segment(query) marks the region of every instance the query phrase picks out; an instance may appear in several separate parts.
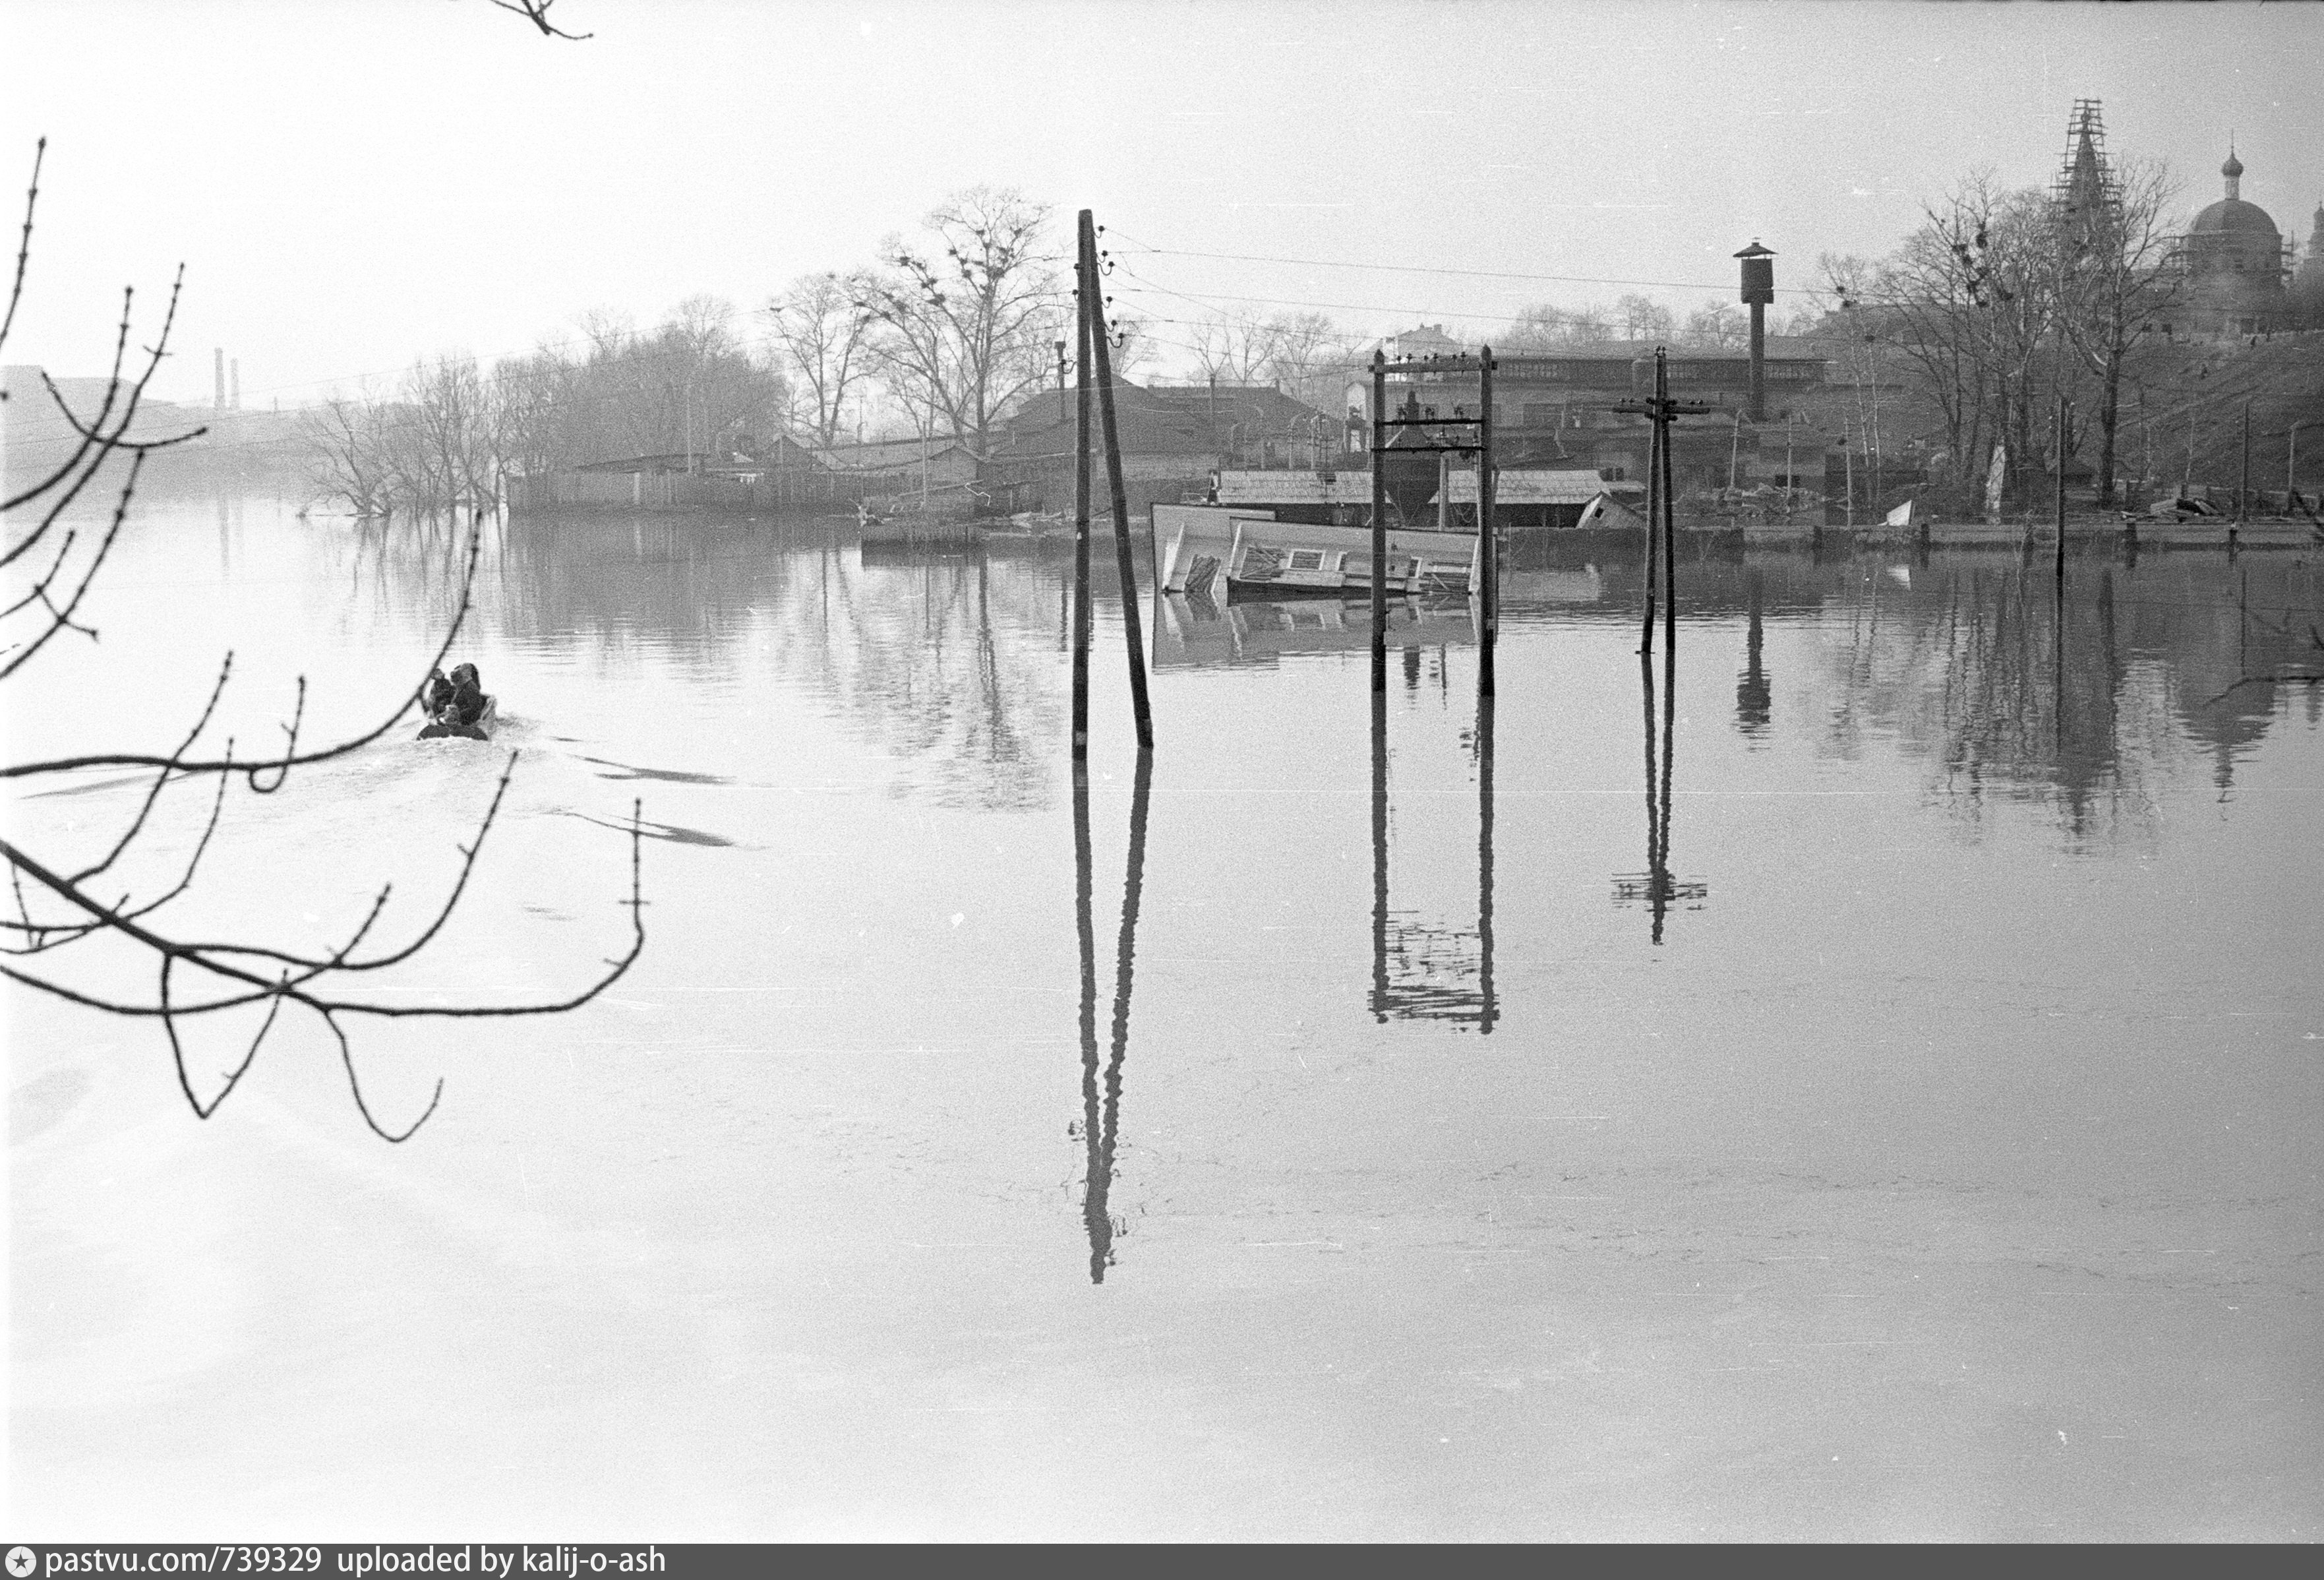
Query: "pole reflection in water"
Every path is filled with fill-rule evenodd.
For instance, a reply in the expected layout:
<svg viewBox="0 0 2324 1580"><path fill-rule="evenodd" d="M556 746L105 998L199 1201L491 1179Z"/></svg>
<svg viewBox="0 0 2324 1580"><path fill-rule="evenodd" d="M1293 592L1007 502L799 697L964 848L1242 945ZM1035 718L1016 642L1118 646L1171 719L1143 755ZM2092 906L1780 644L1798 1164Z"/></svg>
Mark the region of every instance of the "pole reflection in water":
<svg viewBox="0 0 2324 1580"><path fill-rule="evenodd" d="M1384 1023L1388 1018L1388 899L1387 699L1385 688L1376 688L1371 695L1371 773L1372 781L1371 830L1373 859L1373 919L1374 962L1371 1005L1376 1021Z"/></svg>
<svg viewBox="0 0 2324 1580"><path fill-rule="evenodd" d="M1474 929L1434 925L1390 908L1386 695L1374 692L1372 716L1373 969L1370 1004L1375 1020L1440 1020L1474 1023L1481 1034L1489 1034L1499 1017L1493 976L1493 698L1481 692L1472 743L1477 754L1480 801L1477 922Z"/></svg>
<svg viewBox="0 0 2324 1580"><path fill-rule="evenodd" d="M1139 749L1135 772L1109 1055L1101 1080L1096 1021L1096 977L1088 775L1085 763L1075 763L1074 773L1074 830L1077 864L1076 916L1081 950L1081 1026L1084 1107L1083 1128L1086 1156L1084 1215L1090 1245L1090 1272L1093 1284L1102 1284L1113 1259L1112 1243L1116 1232L1108 1204L1116 1149L1123 1067L1128 1045L1137 921L1139 914L1153 753Z"/></svg>
<svg viewBox="0 0 2324 1580"><path fill-rule="evenodd" d="M1748 618L1746 667L1738 680L1737 691L1738 725L1746 735L1756 738L1766 735L1772 714L1772 688L1764 663L1763 577L1756 568L1747 573Z"/></svg>
<svg viewBox="0 0 2324 1580"><path fill-rule="evenodd" d="M1489 1036L1498 1017L1493 975L1494 951L1493 912L1494 746L1495 696L1487 691L1479 697L1477 725L1478 774L1480 799L1478 934L1480 951L1480 1032Z"/></svg>
<svg viewBox="0 0 2324 1580"><path fill-rule="evenodd" d="M1652 654L1640 655L1646 821L1646 870L1644 874L1615 878L1615 902L1646 901L1651 916L1651 942L1662 944L1667 915L1674 901L1699 901L1707 897L1707 884L1676 880L1670 870L1670 855L1674 755L1675 681L1675 643L1666 639L1661 704L1658 716Z"/></svg>

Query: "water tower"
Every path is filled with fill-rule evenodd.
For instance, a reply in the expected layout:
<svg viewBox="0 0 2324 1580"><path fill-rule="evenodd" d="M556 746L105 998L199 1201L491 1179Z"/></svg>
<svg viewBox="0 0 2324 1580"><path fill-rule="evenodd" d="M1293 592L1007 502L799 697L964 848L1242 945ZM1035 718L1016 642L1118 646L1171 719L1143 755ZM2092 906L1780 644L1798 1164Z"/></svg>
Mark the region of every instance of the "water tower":
<svg viewBox="0 0 2324 1580"><path fill-rule="evenodd" d="M1756 241L1734 255L1741 261L1740 300L1748 306L1750 314L1748 416L1755 424L1765 420L1765 308L1774 301L1773 259L1776 254Z"/></svg>

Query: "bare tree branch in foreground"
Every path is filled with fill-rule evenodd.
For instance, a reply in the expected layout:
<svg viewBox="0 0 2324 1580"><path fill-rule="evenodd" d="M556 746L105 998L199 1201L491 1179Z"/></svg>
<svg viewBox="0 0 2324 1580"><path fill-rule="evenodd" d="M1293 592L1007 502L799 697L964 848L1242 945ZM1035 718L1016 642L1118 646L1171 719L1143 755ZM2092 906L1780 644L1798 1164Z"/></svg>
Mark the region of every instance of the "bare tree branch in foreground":
<svg viewBox="0 0 2324 1580"><path fill-rule="evenodd" d="M549 14L557 0L490 0L495 6L526 17L533 23L544 35L578 42L594 37L594 33L573 34L558 29L549 20Z"/></svg>
<svg viewBox="0 0 2324 1580"><path fill-rule="evenodd" d="M23 784L94 767L134 768L152 776L135 810L99 860L74 868L2 837L13 914L0 913L0 975L79 1006L161 1022L181 1093L198 1118L210 1118L247 1073L286 1003L314 1014L331 1033L359 1113L374 1132L391 1142L407 1140L435 1110L442 1082L420 1116L398 1129L383 1124L365 1098L346 1024L354 1017L485 1019L558 1013L586 1003L623 975L643 948L641 864L641 805L634 802L630 827L629 947L586 986L558 999L530 1003L417 1006L378 1002L362 988L418 956L443 930L465 893L515 769L512 752L450 887L426 923L401 944L366 946L383 915L394 885L383 885L359 924L341 942L321 951L281 949L251 938L203 938L177 929L161 913L194 890L235 779L258 796L279 790L292 769L346 756L380 740L418 709L416 686L376 727L351 737L301 749L305 678L280 753L252 754L201 745L233 672L229 651L194 725L167 753L108 752L0 764L0 779ZM147 454L203 431L144 441L128 437L148 384L165 356L180 290L175 284L161 331L133 379L124 382L134 299L126 291L106 395L93 418L73 413L52 382L45 385L74 436L69 456L0 504L8 540L0 550L0 571L12 578L0 615L0 680L14 676L61 633L98 634L78 616L128 516ZM216 781L200 837L159 890L142 893L101 881L131 854L171 786L202 778ZM266 1010L258 1031L206 1097L189 1069L181 1021L256 1004ZM153 975L150 992L132 993L69 983L57 973L69 949L93 942L125 946ZM106 526L93 540L66 516L118 452L130 457ZM1 349L27 276L44 138L36 155L6 321L0 320ZM472 531L457 608L424 673L441 665L470 609L482 532Z"/></svg>

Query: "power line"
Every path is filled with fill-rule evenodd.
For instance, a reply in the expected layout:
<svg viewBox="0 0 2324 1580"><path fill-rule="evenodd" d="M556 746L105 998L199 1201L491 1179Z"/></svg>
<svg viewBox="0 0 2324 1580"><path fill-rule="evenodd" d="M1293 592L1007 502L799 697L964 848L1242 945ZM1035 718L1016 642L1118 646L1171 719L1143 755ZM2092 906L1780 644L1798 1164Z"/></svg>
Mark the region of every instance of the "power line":
<svg viewBox="0 0 2324 1580"><path fill-rule="evenodd" d="M1627 286L1722 292L1729 287L1693 282L1658 281L1449 268L1434 266L1379 263L1249 254L1231 254L1152 246L1118 231L1145 254L1214 260L1475 278L1515 280L1544 282ZM1808 296L1818 294L1813 288L1778 287L1784 293Z"/></svg>

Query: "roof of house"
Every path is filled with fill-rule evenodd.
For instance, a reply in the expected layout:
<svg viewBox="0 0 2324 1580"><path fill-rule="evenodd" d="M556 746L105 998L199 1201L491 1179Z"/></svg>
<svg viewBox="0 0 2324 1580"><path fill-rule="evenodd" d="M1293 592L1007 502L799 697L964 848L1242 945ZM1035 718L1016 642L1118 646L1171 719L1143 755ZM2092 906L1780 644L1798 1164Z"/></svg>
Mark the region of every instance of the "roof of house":
<svg viewBox="0 0 2324 1580"><path fill-rule="evenodd" d="M933 437L924 439L917 436L908 439L835 444L816 453L825 464L836 469L884 471L919 466L924 457L931 464L954 453L970 454L957 439Z"/></svg>
<svg viewBox="0 0 2324 1580"><path fill-rule="evenodd" d="M1141 454L1195 454L1211 448L1208 430L1171 402L1157 398L1151 390L1126 382L1117 382L1114 392L1117 431L1125 452ZM994 447L996 455L1019 458L1072 452L1078 402L1074 391L1042 390L1030 395L1007 420Z"/></svg>
<svg viewBox="0 0 2324 1580"><path fill-rule="evenodd" d="M1213 387L1206 384L1150 387L1144 392L1167 406L1194 420L1206 433L1214 417L1220 426L1256 422L1276 431L1319 420L1337 420L1329 415L1295 398L1272 384L1222 384Z"/></svg>
<svg viewBox="0 0 2324 1580"><path fill-rule="evenodd" d="M573 469L577 471L619 473L684 470L693 458L681 451L592 461L578 464Z"/></svg>

